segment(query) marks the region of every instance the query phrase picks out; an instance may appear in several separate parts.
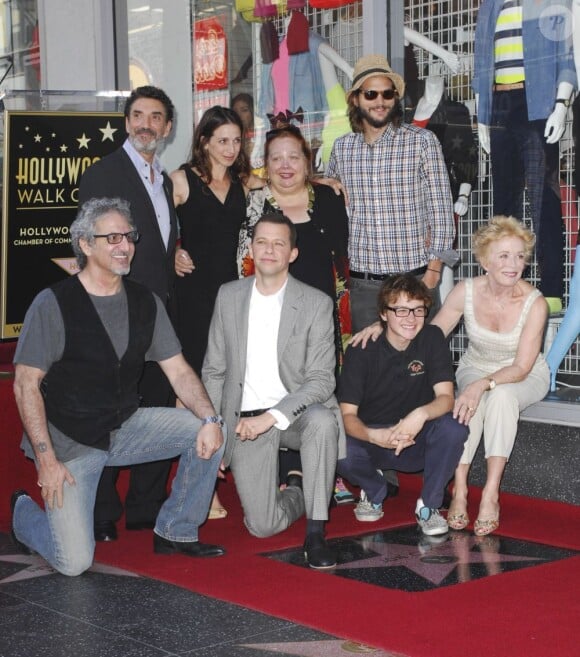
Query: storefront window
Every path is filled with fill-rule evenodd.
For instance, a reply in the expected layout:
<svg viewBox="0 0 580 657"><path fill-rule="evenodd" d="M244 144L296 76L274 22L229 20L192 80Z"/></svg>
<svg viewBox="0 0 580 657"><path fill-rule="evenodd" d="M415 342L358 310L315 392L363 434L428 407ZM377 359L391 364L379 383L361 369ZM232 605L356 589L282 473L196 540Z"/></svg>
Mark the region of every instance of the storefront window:
<svg viewBox="0 0 580 657"><path fill-rule="evenodd" d="M219 0L193 1L192 8L194 99L194 120L197 121L203 112L210 107L216 105L229 106L231 98L241 91L253 94L252 68L251 25L242 21L235 10L234 0L224 2Z"/></svg>
<svg viewBox="0 0 580 657"><path fill-rule="evenodd" d="M162 6L155 6L155 3L148 3L141 0L128 0L127 4L128 16L129 54L129 72L131 88L152 84L162 86L163 64L162 58L163 50L162 42L163 38L163 24L164 12Z"/></svg>
<svg viewBox="0 0 580 657"><path fill-rule="evenodd" d="M328 159L333 140L350 129L346 115L344 89L348 87L354 61L361 51L362 13L362 0L329 3L334 7L329 9L316 2L290 3L285 0L229 0L192 0L194 99L194 121L208 108L217 104L229 106L234 102L243 112L253 112L253 119L249 118L252 166L259 171L263 163L262 155L265 132L281 123L291 123L301 128L313 151L313 166L316 171L322 172Z"/></svg>
<svg viewBox="0 0 580 657"><path fill-rule="evenodd" d="M41 88L37 0L0 0L0 89L6 88L24 90L35 90Z"/></svg>

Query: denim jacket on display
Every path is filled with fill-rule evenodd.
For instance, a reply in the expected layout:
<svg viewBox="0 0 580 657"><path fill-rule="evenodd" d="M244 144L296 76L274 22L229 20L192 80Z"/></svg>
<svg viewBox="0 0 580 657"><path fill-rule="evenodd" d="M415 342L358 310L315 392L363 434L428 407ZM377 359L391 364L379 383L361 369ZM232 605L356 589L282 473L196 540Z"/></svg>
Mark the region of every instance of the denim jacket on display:
<svg viewBox="0 0 580 657"><path fill-rule="evenodd" d="M559 0L558 4L550 0L523 0L523 23L522 27L527 105L529 121L547 119L554 109L557 90L560 83L567 82L575 87L577 80L574 64L572 45L572 23L571 0ZM472 81L472 88L479 96L477 111L478 119L483 125L489 125L491 121L492 103L492 87L494 83L494 38L497 19L503 5L503 0L484 0L478 12L475 35L474 74Z"/></svg>
<svg viewBox="0 0 580 657"><path fill-rule="evenodd" d="M319 55L318 51L320 44L326 41L319 35L310 30L309 35L309 51L302 53L290 55L289 72L289 108L284 108L294 112L301 107L304 112L326 112L328 108L325 89L319 62ZM272 113L274 108L274 82L272 78L272 64L264 64L262 68L261 89L259 104L259 114L265 117L267 113Z"/></svg>

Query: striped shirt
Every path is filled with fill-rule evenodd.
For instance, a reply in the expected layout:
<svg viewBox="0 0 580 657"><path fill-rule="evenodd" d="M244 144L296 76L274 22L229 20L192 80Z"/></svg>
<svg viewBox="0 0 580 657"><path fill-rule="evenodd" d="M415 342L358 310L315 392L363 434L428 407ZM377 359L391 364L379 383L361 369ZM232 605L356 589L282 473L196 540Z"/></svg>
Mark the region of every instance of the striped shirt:
<svg viewBox="0 0 580 657"><path fill-rule="evenodd" d="M495 82L499 84L512 84L525 80L522 28L522 0L505 0L497 19L494 42Z"/></svg>
<svg viewBox="0 0 580 657"><path fill-rule="evenodd" d="M378 274L404 273L423 266L434 257L430 252L440 252L452 248L454 233L453 210L449 180L440 145L436 137L430 131L405 124L396 129L390 124L379 139L371 145L367 144L362 133L350 133L335 140L326 175L341 180L348 194L349 233L349 256L351 269L360 272Z"/></svg>

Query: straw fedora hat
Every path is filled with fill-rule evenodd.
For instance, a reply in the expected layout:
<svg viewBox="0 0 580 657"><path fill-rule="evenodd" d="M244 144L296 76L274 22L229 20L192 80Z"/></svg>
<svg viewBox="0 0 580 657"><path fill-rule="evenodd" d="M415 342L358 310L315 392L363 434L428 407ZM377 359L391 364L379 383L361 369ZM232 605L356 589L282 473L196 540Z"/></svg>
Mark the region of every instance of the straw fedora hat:
<svg viewBox="0 0 580 657"><path fill-rule="evenodd" d="M388 77L392 82L400 98L404 97L405 85L403 78L392 70L385 56L372 54L361 57L356 63L354 68L352 86L348 94L349 96L360 88L366 79L373 76L380 75Z"/></svg>

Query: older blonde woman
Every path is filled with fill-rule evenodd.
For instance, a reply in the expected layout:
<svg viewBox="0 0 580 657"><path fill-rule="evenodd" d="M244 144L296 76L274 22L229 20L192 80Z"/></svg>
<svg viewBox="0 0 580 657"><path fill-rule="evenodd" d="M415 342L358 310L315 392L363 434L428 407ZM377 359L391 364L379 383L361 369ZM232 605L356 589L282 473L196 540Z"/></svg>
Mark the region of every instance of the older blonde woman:
<svg viewBox="0 0 580 657"><path fill-rule="evenodd" d="M520 412L546 395L549 387L549 369L540 351L548 313L547 304L539 291L522 279L522 274L532 255L535 239L532 233L513 217L497 216L474 234L473 249L475 257L485 271L484 275L458 282L432 323L439 326L447 336L463 317L469 341L468 349L460 360L456 375L459 392L454 407L454 416L461 422L469 425L470 433L455 474L453 495L448 514L448 525L454 529L464 529L469 523L467 505L469 469L483 434L487 475L474 528L475 535L486 535L498 529L500 516L499 491L504 469L513 449Z"/></svg>
<svg viewBox="0 0 580 657"><path fill-rule="evenodd" d="M502 476L515 442L518 419L522 410L543 398L549 390L549 369L540 351L548 312L547 303L539 291L522 279L522 274L532 255L535 241L535 236L514 217L497 216L475 233L473 240L473 252L486 274L459 282L448 295L443 306L431 323L438 326L448 336L463 317L469 341L468 349L461 359L456 374L458 393L453 413L460 422L469 426L470 432L454 477L453 495L447 518L448 524L452 529L464 529L470 522L468 512L468 475L472 461L483 436L488 471L474 528L475 534L481 537L498 530L500 516L499 493ZM377 339L380 327L375 324L354 335L353 344Z"/></svg>

